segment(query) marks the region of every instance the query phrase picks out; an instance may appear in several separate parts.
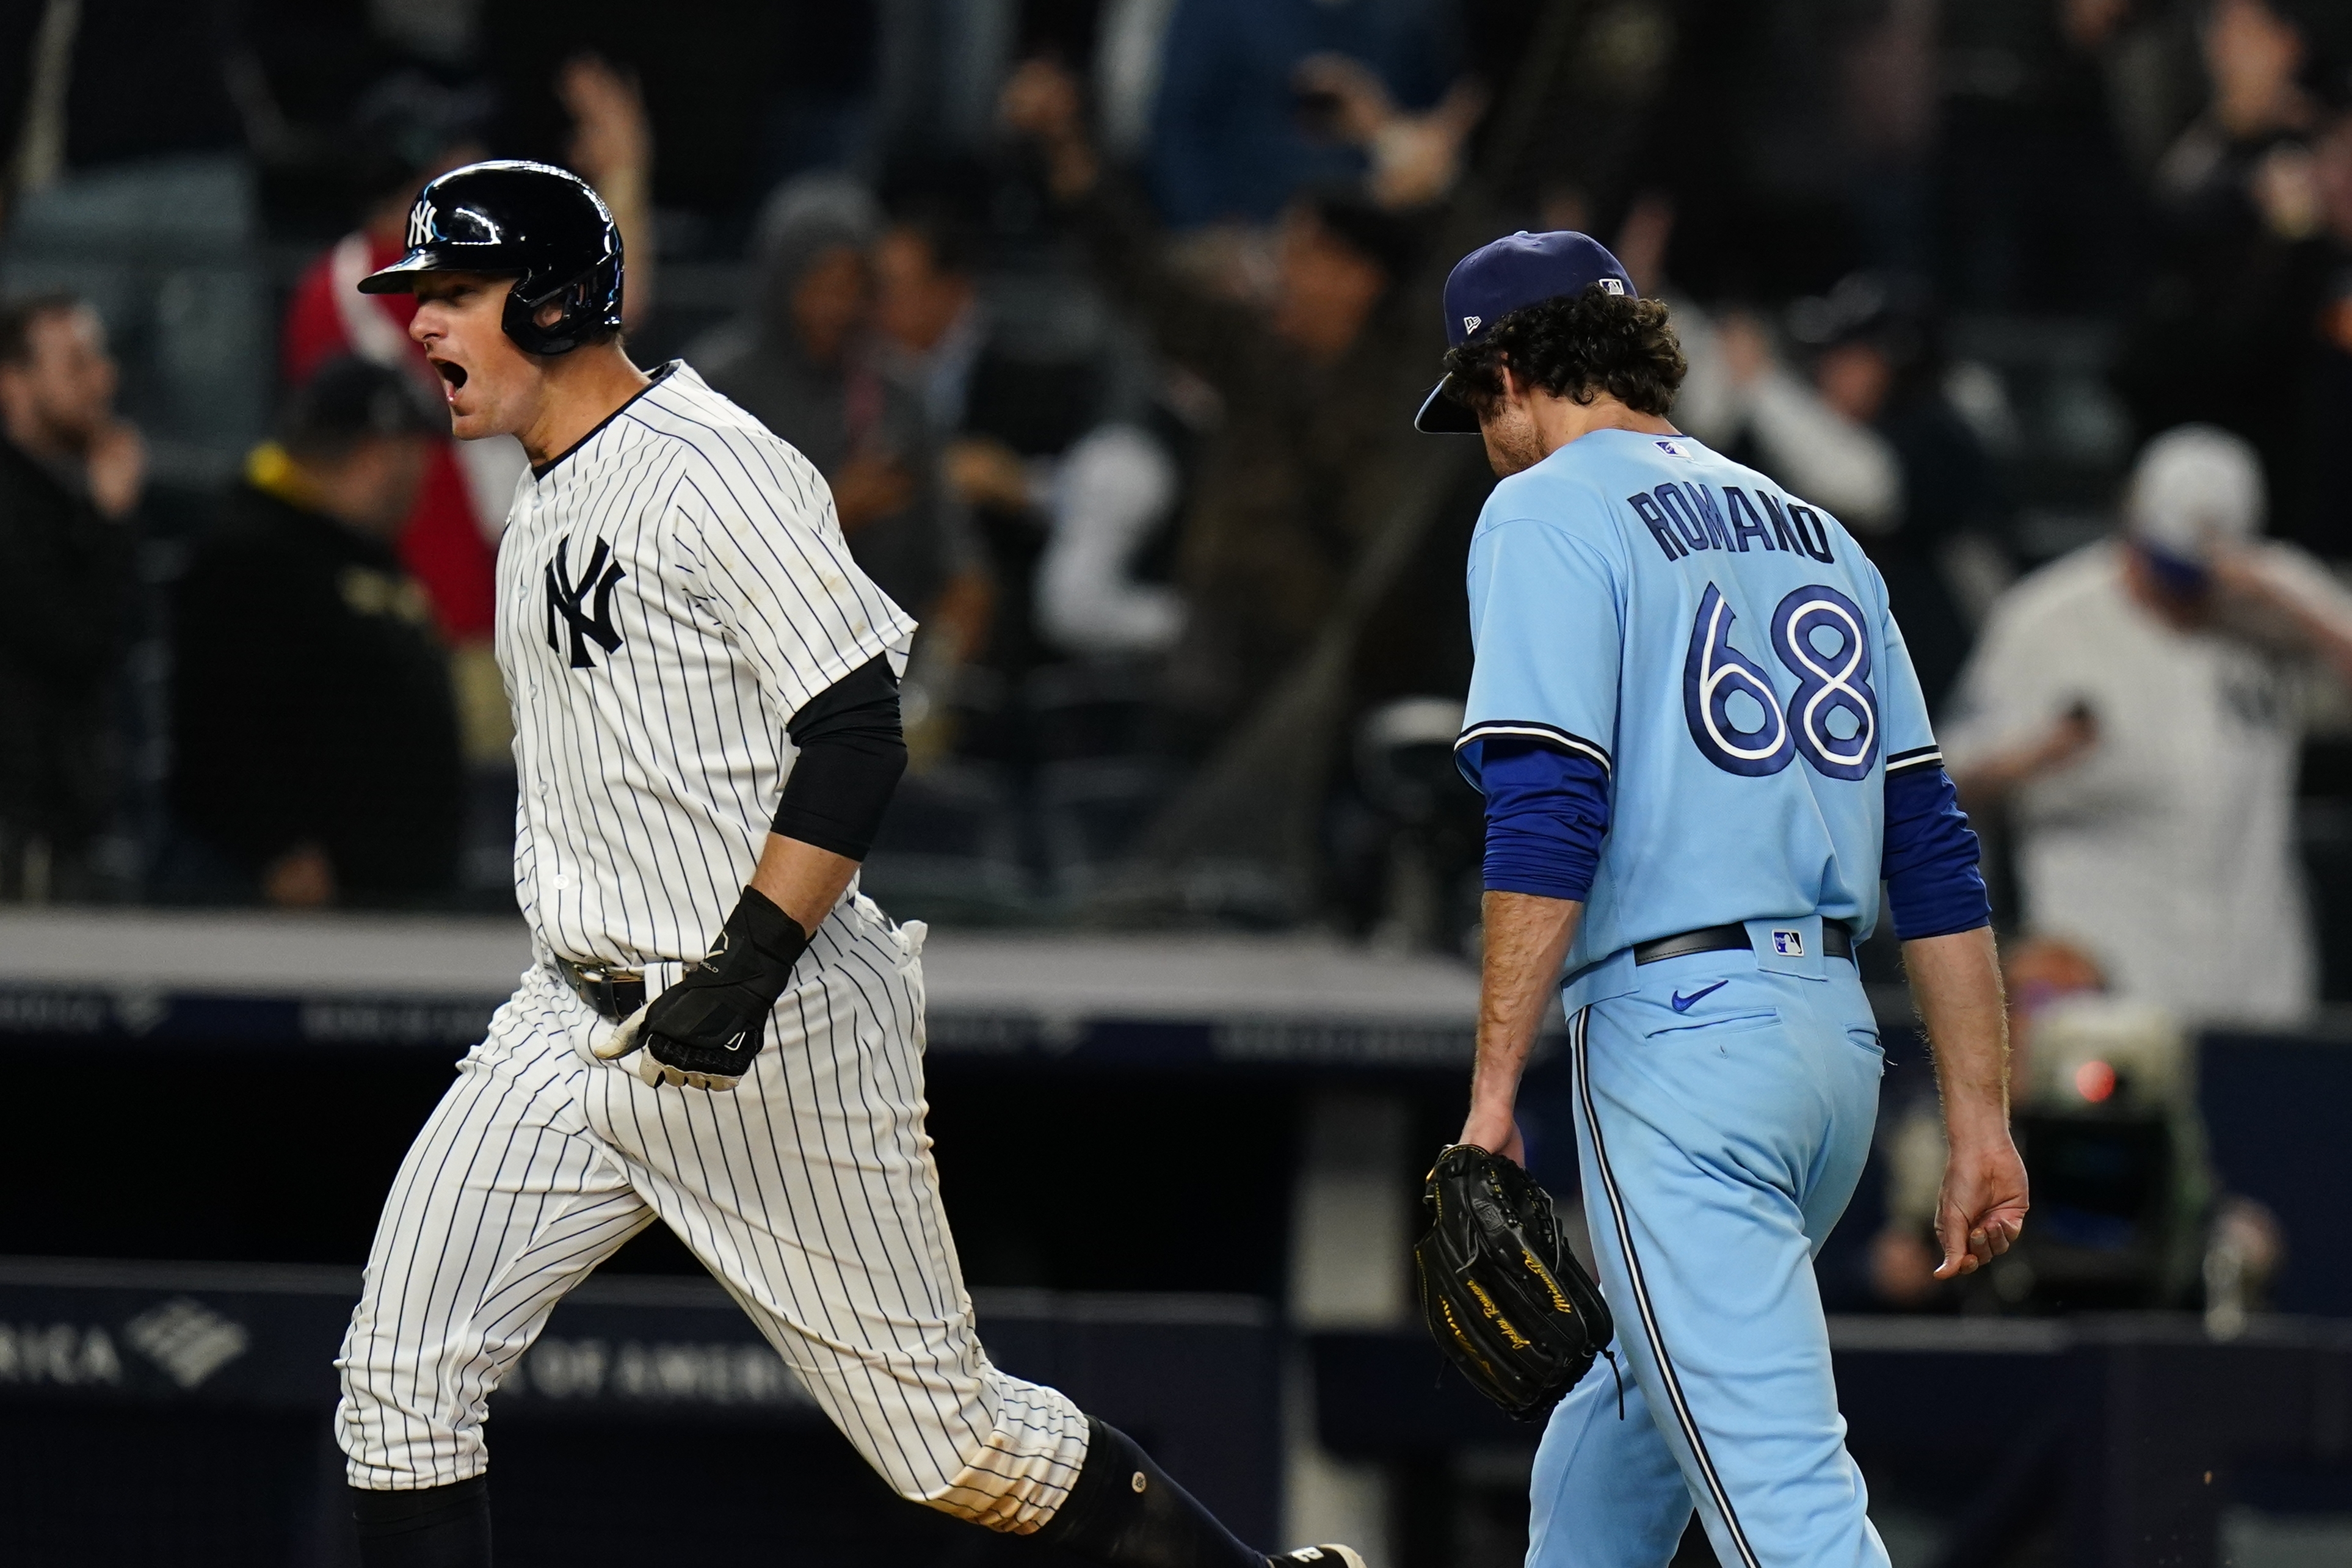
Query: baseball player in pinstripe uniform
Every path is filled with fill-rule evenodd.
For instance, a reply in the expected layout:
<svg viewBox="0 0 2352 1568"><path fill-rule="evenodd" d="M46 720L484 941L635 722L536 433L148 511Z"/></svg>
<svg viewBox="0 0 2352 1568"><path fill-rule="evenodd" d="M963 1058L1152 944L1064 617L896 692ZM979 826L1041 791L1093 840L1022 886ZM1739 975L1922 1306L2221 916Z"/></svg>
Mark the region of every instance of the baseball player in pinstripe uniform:
<svg viewBox="0 0 2352 1568"><path fill-rule="evenodd" d="M976 1336L924 1129L922 927L896 925L856 889L856 873L905 762L896 688L914 625L853 563L824 480L801 455L677 363L641 373L618 343L622 247L604 204L576 177L540 164L493 162L445 174L419 195L404 258L360 286L418 295L412 331L442 377L457 436L517 435L530 458L499 555L497 650L517 720L517 889L538 956L412 1147L385 1205L341 1356L338 1421L367 1568L482 1568L491 1553L483 1426L488 1399L568 1289L656 1218L668 1224L739 1301L829 1416L901 1497L1118 1568L1245 1568L1361 1560L1341 1546L1269 1557L1245 1547L1116 1429L991 1364ZM717 1447L691 1466L690 1487L740 1482Z"/></svg>

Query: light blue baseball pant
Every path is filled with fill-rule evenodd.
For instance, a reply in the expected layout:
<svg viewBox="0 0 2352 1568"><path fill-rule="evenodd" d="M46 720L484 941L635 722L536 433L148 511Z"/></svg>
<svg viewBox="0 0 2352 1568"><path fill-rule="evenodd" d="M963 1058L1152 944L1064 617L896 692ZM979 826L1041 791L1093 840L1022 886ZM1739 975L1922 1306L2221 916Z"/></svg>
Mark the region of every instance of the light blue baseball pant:
<svg viewBox="0 0 2352 1568"><path fill-rule="evenodd" d="M1763 971L1763 922L1751 922L1760 951L1699 953L1619 970L1628 989L1572 1012L1570 1037L1586 1215L1626 1377L1621 1420L1616 1383L1600 1363L1552 1413L1532 1473L1529 1568L1663 1568L1672 1558L1695 1506L1725 1568L1886 1568L1887 1555L1867 1517L1864 1482L1846 1449L1811 1259L1850 1200L1870 1147L1884 1063L1871 1012L1853 963L1840 959L1793 965L1818 977Z"/></svg>

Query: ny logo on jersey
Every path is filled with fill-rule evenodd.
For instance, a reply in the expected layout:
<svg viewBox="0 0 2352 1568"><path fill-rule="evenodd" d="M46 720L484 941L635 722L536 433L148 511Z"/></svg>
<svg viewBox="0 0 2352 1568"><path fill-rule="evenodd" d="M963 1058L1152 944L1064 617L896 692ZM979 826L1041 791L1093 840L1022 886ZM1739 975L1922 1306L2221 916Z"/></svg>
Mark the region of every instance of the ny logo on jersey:
<svg viewBox="0 0 2352 1568"><path fill-rule="evenodd" d="M612 557L608 543L600 537L576 582L571 575L568 562L568 541L559 541L553 559L546 565L544 578L547 597L546 637L551 650L564 652L557 625L559 615L568 627L569 664L573 669L595 667L586 645L593 641L609 654L620 648L623 639L611 619L611 598L614 589L626 574ZM593 595L593 607L584 608Z"/></svg>

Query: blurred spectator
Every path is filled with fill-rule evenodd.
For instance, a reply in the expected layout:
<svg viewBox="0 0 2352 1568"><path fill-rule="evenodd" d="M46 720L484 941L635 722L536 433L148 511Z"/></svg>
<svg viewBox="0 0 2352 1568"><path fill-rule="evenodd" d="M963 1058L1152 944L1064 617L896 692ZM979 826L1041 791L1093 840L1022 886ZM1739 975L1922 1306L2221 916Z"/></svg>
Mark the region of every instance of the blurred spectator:
<svg viewBox="0 0 2352 1568"><path fill-rule="evenodd" d="M416 306L408 293L361 295L356 282L404 253L407 215L421 184L440 174L486 155L478 137L489 107L485 93L443 87L416 72L404 72L381 82L359 105L353 125L361 176L372 202L360 226L307 268L289 303L281 341L282 369L289 384L300 384L330 358L351 353L412 376L437 400L441 384L405 331ZM405 567L425 588L453 658L468 756L478 767L504 767L511 737L505 694L488 646L493 627L495 552L517 482L527 465L519 443L501 438L436 444L398 544ZM565 65L556 85L575 122L572 161L614 209L628 255L625 315L633 325L644 318L655 272L649 218L650 132L634 83L599 60L583 57Z"/></svg>
<svg viewBox="0 0 2352 1568"><path fill-rule="evenodd" d="M114 692L129 628L134 537L131 521L144 481L144 447L137 433L112 413L118 375L96 313L71 295L38 296L0 307L0 556L9 564L12 603L0 625L0 900L89 898L97 881L90 849L114 815L120 763Z"/></svg>
<svg viewBox="0 0 2352 1568"><path fill-rule="evenodd" d="M942 537L950 544L950 574L919 615L925 624L904 682L911 767L920 772L955 745L958 721L947 699L959 689L958 671L968 663L1003 653L1007 631L998 586L1007 576L996 512L1015 513L1013 531L1023 548L1027 544L1032 478L1020 458L994 437L965 436L978 400L986 413L1012 413L1017 425L1023 411L1003 409L990 373L999 354L995 324L980 291L976 270L983 239L971 210L984 202L995 176L979 164L956 160L908 176L919 183L905 193L870 254L875 289L872 354L887 379L916 393L941 453L937 504ZM1026 613L1026 596L1014 594L1009 610L1015 622Z"/></svg>
<svg viewBox="0 0 2352 1568"><path fill-rule="evenodd" d="M2315 562L2291 546L2260 542L2263 481L2250 447L2212 426L2187 426L2150 442L2128 487L2122 537L2081 548L2020 582L1995 607L1962 683L1960 721L1945 730L1945 752L1963 799L1973 807L2009 801L2025 918L2039 931L2076 942L2095 955L2121 996L2164 1005L2192 1024L2221 1018L2294 1024L2307 1016L2316 994L2311 932L2295 860L2294 811L2305 672L2315 667L2352 681L2352 600Z"/></svg>
<svg viewBox="0 0 2352 1568"><path fill-rule="evenodd" d="M1168 33L1179 0L1106 0L1101 6L1089 79L1099 115L1099 132L1106 153L1122 163L1136 163L1148 150ZM1022 51L1025 55L1049 51L1032 47Z"/></svg>
<svg viewBox="0 0 2352 1568"><path fill-rule="evenodd" d="M403 569L396 546L446 422L402 373L350 356L327 361L292 399L278 440L257 447L215 531L200 544L177 593L172 806L189 837L170 879L182 894L251 899L286 907L421 902L448 892L455 877L464 812L462 756L446 661L422 585Z"/></svg>
<svg viewBox="0 0 2352 1568"><path fill-rule="evenodd" d="M1853 532L1883 574L1931 710L1940 707L1968 653L1972 629L1962 584L2003 572L2004 501L1981 444L1944 395L1929 319L1915 289L1880 275L1854 274L1826 295L1801 300L1790 312L1790 337L1809 354L1803 376L1781 362L1767 327L1741 310L1714 315L1683 300L1673 302L1674 320L1691 368L1674 412L1680 426L1828 509ZM1628 247L1638 258L1654 247Z"/></svg>
<svg viewBox="0 0 2352 1568"><path fill-rule="evenodd" d="M1164 653L1176 645L1184 629L1185 613L1181 599L1165 584L1140 579L1138 560L1179 499L1180 474L1165 446L1146 430L1130 424L1106 424L1083 437L1062 459L1054 486L1049 539L1037 565L1036 610L1041 633L1058 647L1083 657L1108 658Z"/></svg>
<svg viewBox="0 0 2352 1568"><path fill-rule="evenodd" d="M1769 327L1741 310L1725 310L1718 319L1690 300L1674 300L1671 313L1691 369L1674 410L1676 425L1727 455L1755 466L1808 500L1826 508L1858 536L1866 539L1900 526L1904 496L1900 457L1869 420L1885 401L1885 378L1875 361L1846 363L1832 361L1830 389L1797 373L1780 358Z"/></svg>
<svg viewBox="0 0 2352 1568"><path fill-rule="evenodd" d="M1139 313L1164 354L1205 383L1221 405L1178 542L1177 585L1187 602L1186 638L1172 666L1175 704L1205 741L1227 725L1289 668L1333 606L1361 542L1392 507L1404 457L1394 432L1433 353L1398 286L1412 274L1420 238L1411 223L1351 193L1315 192L1285 207L1269 295L1243 300L1179 272L1164 255L1164 236L1129 195L1104 180L1084 129L1076 85L1057 67L1032 60L1007 84L1006 118L1045 150L1055 195L1069 206L1092 253L1100 284Z"/></svg>
<svg viewBox="0 0 2352 1568"><path fill-rule="evenodd" d="M974 371L991 334L974 276L978 241L971 226L942 201L911 202L893 216L874 247L875 320L882 362L898 378L920 389L934 430L945 440L964 427Z"/></svg>
<svg viewBox="0 0 2352 1568"><path fill-rule="evenodd" d="M599 193L622 233L628 269L623 308L624 326L634 331L646 321L654 300L659 255L652 211L653 133L636 77L592 54L576 56L562 65L555 77L555 91L571 121L567 163Z"/></svg>
<svg viewBox="0 0 2352 1568"><path fill-rule="evenodd" d="M974 276L981 237L956 203L943 199L912 202L891 221L874 249L877 346L880 362L891 378L919 390L936 439L951 444L969 424L975 380L983 378L994 332ZM934 689L944 689L950 675L941 663L959 664L978 657L988 637L996 594L970 541L969 521L945 510L942 523L962 559L929 605L926 673ZM990 443L996 449L973 452L949 446L942 478L950 492L942 507L983 505L993 494L1015 492L1026 501L1026 476L1011 478L1001 444Z"/></svg>
<svg viewBox="0 0 2352 1568"><path fill-rule="evenodd" d="M1295 82L1303 104L1324 117L1330 137L1362 152L1367 163L1363 182L1366 194L1379 205L1396 212L1423 207L1447 195L1463 174L1465 142L1488 105L1484 86L1466 78L1454 82L1428 111L1412 114L1400 108L1380 76L1361 61L1340 54L1320 54L1301 63Z"/></svg>
<svg viewBox="0 0 2352 1568"><path fill-rule="evenodd" d="M1174 507L1180 478L1165 443L1136 419L1135 398L1112 383L1134 379L1115 351L1061 326L1034 335L1081 340L1048 347L1005 331L992 319L973 274L979 237L951 201L938 195L904 202L875 248L876 324L882 360L899 377L921 388L945 449L944 479L955 500L974 510L1009 615L1034 615L1036 632L1056 648L1086 658L1163 652L1181 626L1181 608L1166 586L1134 580L1138 559ZM971 592L950 595L935 617L971 626L959 641L972 655L981 648L987 611L986 584L974 573ZM1000 626L991 659L1015 671L1042 652Z"/></svg>
<svg viewBox="0 0 2352 1568"><path fill-rule="evenodd" d="M1853 426L1875 431L1894 456L1900 481L1894 509L1865 519L1854 531L1883 576L1931 710L1939 710L1969 652L1974 633L1968 598L1989 579L1998 588L2011 574L2005 552L2006 504L1990 459L1977 436L1947 395L1934 320L1920 287L1900 279L1855 273L1823 296L1800 300L1789 314L1790 336L1810 354L1810 378L1825 407Z"/></svg>
<svg viewBox="0 0 2352 1568"><path fill-rule="evenodd" d="M2329 559L2352 559L2352 506L2336 474L2341 432L2352 428L2352 112L2338 111L2306 141L2281 133L2257 161L2215 153L2202 226L2187 229L2124 345L2114 376L2143 430L2199 419L2233 429L2260 451L2278 511L2276 532ZM2297 93L2272 110L2275 118L2305 104Z"/></svg>
<svg viewBox="0 0 2352 1568"><path fill-rule="evenodd" d="M378 85L360 105L354 120L360 176L372 199L361 226L310 264L289 300L279 345L286 384L299 386L331 359L352 354L412 378L439 397L439 381L405 330L416 306L408 293L362 295L356 289L361 279L397 259L405 250L407 216L422 184L485 154L478 132L488 107L480 95L446 89L416 73L402 73ZM396 537L404 564L426 592L444 637L488 670L478 684L496 691L498 679L487 654L494 620L494 552L516 481L528 464L519 445L508 437L463 444L445 437L431 452L412 515Z"/></svg>
<svg viewBox="0 0 2352 1568"><path fill-rule="evenodd" d="M1849 163L1848 200L1864 258L1874 267L1923 275L1931 265L1929 154L1932 151L1938 95L1937 6L1933 0L1885 0L1869 6L1817 12L1835 31L1825 42L1836 66L1838 131L1843 132L1842 163Z"/></svg>
<svg viewBox="0 0 2352 1568"><path fill-rule="evenodd" d="M2278 464L2293 506L2291 534L2307 547L2336 560L2352 559L2352 497L2342 483L2337 444L2343 432L2352 429L2352 109L2336 115L2316 145L2313 174L2322 226L2307 243L2302 271L2308 281L2294 291L2311 303L2301 337L2289 346L2288 374L2300 384L2300 415L2288 420L2294 434Z"/></svg>
<svg viewBox="0 0 2352 1568"><path fill-rule="evenodd" d="M1634 200L1615 247L1637 289L1666 300L1689 367L1673 412L1678 426L1724 453L1759 468L1832 512L1859 536L1882 531L1900 521L1902 478L1898 455L1867 423L1835 407L1820 389L1782 363L1768 328L1744 309L1711 311L1683 293L1664 273L1665 256L1678 219L1675 202L1653 191Z"/></svg>
<svg viewBox="0 0 2352 1568"><path fill-rule="evenodd" d="M2139 268L2141 214L2111 102L2102 58L2131 8L2129 0L1979 0L1976 4L1942 5L1944 268L1952 296L1964 305L2032 310L2102 308Z"/></svg>
<svg viewBox="0 0 2352 1568"><path fill-rule="evenodd" d="M1450 79L1458 53L1445 7L1431 0L1180 0L1166 34L1153 111L1150 168L1152 191L1165 221L1181 227L1232 219L1258 224L1277 216L1294 194L1313 184L1355 181L1367 166L1343 123L1366 95L1340 89L1327 62L1302 73L1310 58L1343 56L1385 98L1416 111L1434 106Z"/></svg>
<svg viewBox="0 0 2352 1568"><path fill-rule="evenodd" d="M2165 153L2156 171L2156 190L2174 243L2205 266L2234 258L2229 254L2266 226L2285 230L2291 238L2313 226L2307 179L2308 139L2318 120L2318 104L2299 80L2308 58L2305 39L2293 19L2262 0L2218 0L2202 16L2199 38L2212 92L2208 106Z"/></svg>
<svg viewBox="0 0 2352 1568"><path fill-rule="evenodd" d="M940 596L971 563L970 552L944 500L931 414L920 391L884 371L867 338L875 305L870 253L882 234L881 210L866 188L845 176L814 174L788 182L768 200L756 234L756 298L750 311L690 347L688 355L710 384L803 452L826 478L853 556L884 591L919 619L929 619Z"/></svg>

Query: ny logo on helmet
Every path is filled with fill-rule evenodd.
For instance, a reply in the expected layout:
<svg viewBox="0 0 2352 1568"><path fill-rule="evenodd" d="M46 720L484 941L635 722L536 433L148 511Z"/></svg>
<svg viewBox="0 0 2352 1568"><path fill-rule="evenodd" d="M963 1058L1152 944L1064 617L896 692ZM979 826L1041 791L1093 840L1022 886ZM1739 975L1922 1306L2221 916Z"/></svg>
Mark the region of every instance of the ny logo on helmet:
<svg viewBox="0 0 2352 1568"><path fill-rule="evenodd" d="M608 543L599 536L578 579L572 578L568 563L568 541L559 541L553 559L546 566L543 577L547 597L546 635L550 649L564 653L566 646L558 628L559 616L568 627L569 668L592 668L595 664L586 646L592 641L610 655L621 647L623 639L611 619L611 596L615 586L626 574L612 557Z"/></svg>
<svg viewBox="0 0 2352 1568"><path fill-rule="evenodd" d="M432 239L437 215L430 196L420 198L412 210L409 220L406 243L409 247L414 248L426 244Z"/></svg>

